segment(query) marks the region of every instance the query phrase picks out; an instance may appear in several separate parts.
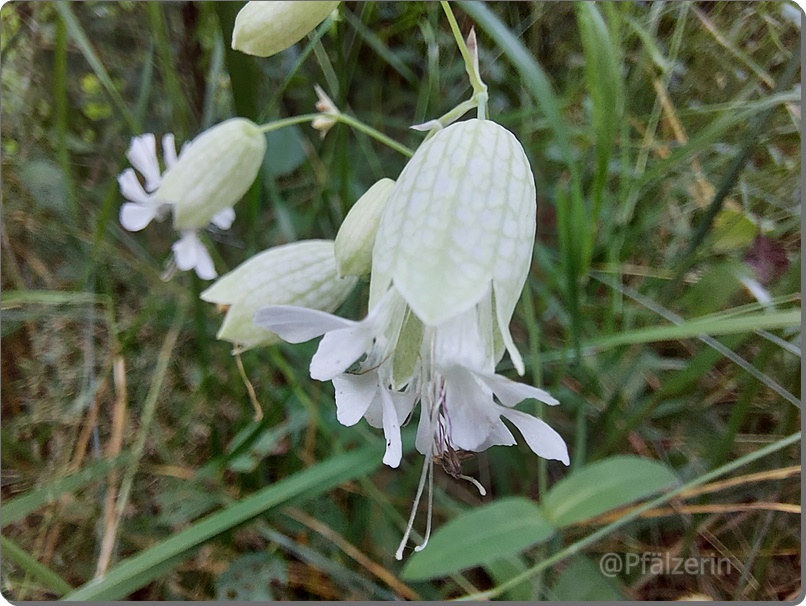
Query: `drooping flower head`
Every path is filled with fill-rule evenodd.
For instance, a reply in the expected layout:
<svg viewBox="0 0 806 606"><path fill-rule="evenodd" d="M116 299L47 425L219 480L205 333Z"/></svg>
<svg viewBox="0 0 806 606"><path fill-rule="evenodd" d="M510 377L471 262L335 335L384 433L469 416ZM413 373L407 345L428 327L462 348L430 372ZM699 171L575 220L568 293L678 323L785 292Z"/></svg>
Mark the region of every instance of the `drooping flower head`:
<svg viewBox="0 0 806 606"><path fill-rule="evenodd" d="M229 229L235 217L233 206L242 198L253 182L262 163L266 147L266 138L257 125L243 118L233 118L210 128L185 145L177 158L173 135L163 137L163 162L166 169L161 173L156 151L156 142L153 133L134 138L127 154L131 163L143 176L145 184L141 185L133 169L127 169L118 178L122 194L129 201L121 206L120 220L123 227L131 231L139 231L155 219L161 220L172 210L174 227L180 234L180 238L172 247L176 265L181 270L195 269L200 278L211 279L217 276L211 257L199 238L198 232L212 223L221 230Z"/></svg>
<svg viewBox="0 0 806 606"><path fill-rule="evenodd" d="M267 307L256 314L256 323L295 343L325 334L311 365L311 377L334 382L339 419L358 420L362 415L372 424L381 423L388 443L384 462L394 467L401 461L400 427L418 401L421 405L416 447L427 457L408 530L426 481L433 483L433 459L453 462L457 451L480 451L494 445L511 445L516 443L502 417L516 425L533 451L542 457L569 462L564 440L543 421L514 409L521 400L533 397L547 404L559 403L545 391L495 375L495 367L506 349L520 374L525 368L509 331L509 324L530 266L535 230L536 198L532 173L526 155L515 137L501 126L487 120L467 120L442 129L420 147L404 169L385 202L374 241L369 315L360 323L294 307ZM409 530L396 556L401 557Z"/></svg>

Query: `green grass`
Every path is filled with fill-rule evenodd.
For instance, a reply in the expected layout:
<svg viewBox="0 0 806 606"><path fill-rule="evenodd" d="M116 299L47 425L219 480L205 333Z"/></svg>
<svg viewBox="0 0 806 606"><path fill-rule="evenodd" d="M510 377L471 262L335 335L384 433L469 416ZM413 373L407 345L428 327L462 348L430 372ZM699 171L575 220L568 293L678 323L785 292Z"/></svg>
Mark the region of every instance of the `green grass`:
<svg viewBox="0 0 806 606"><path fill-rule="evenodd" d="M528 499L543 512L554 485L591 465L617 466L623 454L647 458L676 484L658 494L608 503L604 517L584 516L535 543L497 534L487 555L469 535L468 568L445 566L438 577L409 580L394 557L423 463L413 448L413 427L404 428L404 460L399 470L382 467L382 434L362 422L347 429L336 422L332 386L308 379L307 368L316 343L258 349L242 356L265 417L254 422L252 406L228 345L213 338L222 317L196 296L205 285L188 274L160 280L174 235L166 224L131 235L118 225L118 183L131 135L176 132L179 143L233 114L268 121L313 113L319 83L346 114L323 139L305 123L273 134L262 172L241 203L232 231L210 238L220 273L266 248L295 239L333 238L350 205L379 177L396 177L424 136L407 127L446 113L472 93L459 52L439 3L348 3L290 51L262 60L231 51L229 36L239 4L11 3L2 10L2 402L3 594L9 599L217 599L237 575L252 575L238 595L282 599L503 598L529 600L591 596L673 600L697 592L715 599L794 600L800 585L800 475L786 470L800 461L800 92L795 89L800 33L778 3L452 3L460 31L478 33L482 77L489 88L489 116L516 133L532 162L538 193L538 233L532 270L511 326L531 383L546 386L562 403L556 407L522 404L558 430L570 445L572 468L539 459L523 446L497 447L464 462L464 472L482 481L490 496L481 499L467 483L436 473L434 542L444 563L452 559L449 520L455 530L495 516L507 498ZM727 557L736 565L730 575L623 574L607 580L597 572L601 553L668 552L685 557ZM359 287L339 312L357 319L365 313L366 285ZM755 278L771 297L760 303L744 284ZM499 371L514 375L506 358Z"/></svg>

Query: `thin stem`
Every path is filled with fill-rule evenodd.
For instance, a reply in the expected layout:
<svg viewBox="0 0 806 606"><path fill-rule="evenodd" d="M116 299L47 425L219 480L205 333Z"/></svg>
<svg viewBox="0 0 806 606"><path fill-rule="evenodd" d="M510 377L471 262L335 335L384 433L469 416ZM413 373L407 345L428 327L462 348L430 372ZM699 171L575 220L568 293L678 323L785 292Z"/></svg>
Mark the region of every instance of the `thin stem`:
<svg viewBox="0 0 806 606"><path fill-rule="evenodd" d="M341 113L334 117L339 121L350 126L355 129L375 139L381 143L405 156L410 158L414 155L414 151L408 147L400 143L377 130L365 124L354 117L346 114Z"/></svg>
<svg viewBox="0 0 806 606"><path fill-rule="evenodd" d="M414 151L377 130L365 124L353 116L341 113L337 114L332 114L312 113L295 116L274 121L261 125L259 128L262 133L266 133L280 129L289 126L312 121L317 118L325 116L345 124L375 139L381 143L408 157L413 157Z"/></svg>
<svg viewBox="0 0 806 606"><path fill-rule="evenodd" d="M277 120L262 125L258 128L262 133L266 133L280 129L285 127L307 122L310 122L316 118L320 117L321 113L313 113L309 114L305 114Z"/></svg>
<svg viewBox="0 0 806 606"><path fill-rule="evenodd" d="M471 53L462 35L456 19L448 1L442 0L440 3L445 13L450 25L451 30L463 59L470 82L473 89L473 96L477 103L478 119L483 120L487 118L487 87L481 80L477 68L477 61ZM475 34L471 31L471 40L475 42Z"/></svg>
<svg viewBox="0 0 806 606"><path fill-rule="evenodd" d="M702 475L677 488L643 504L617 520L560 551L548 558L541 561L531 568L490 590L464 596L460 600L478 601L491 599L529 579L539 572L577 553L620 528L639 518L642 514L671 500L686 491L709 482L736 469L796 443L801 440L801 431L787 437Z"/></svg>
<svg viewBox="0 0 806 606"><path fill-rule="evenodd" d="M454 37L460 52L466 64L471 66L472 62L472 59L455 17L448 1L442 0L440 3L445 13L450 25L452 33ZM472 83L475 91L475 83Z"/></svg>

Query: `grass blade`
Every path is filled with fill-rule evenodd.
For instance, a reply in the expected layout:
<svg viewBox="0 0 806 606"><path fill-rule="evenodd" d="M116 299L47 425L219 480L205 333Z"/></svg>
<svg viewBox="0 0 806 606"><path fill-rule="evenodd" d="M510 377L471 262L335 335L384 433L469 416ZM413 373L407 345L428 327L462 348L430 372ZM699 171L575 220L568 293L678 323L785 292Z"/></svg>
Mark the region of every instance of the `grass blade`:
<svg viewBox="0 0 806 606"><path fill-rule="evenodd" d="M132 557L122 561L99 580L90 581L65 597L66 600L82 601L97 600L115 600L124 598L133 588L129 582L136 577L140 586L157 577L164 569L165 562L189 553L206 541L232 528L283 504L294 498L305 497L309 498L322 493L346 481L368 474L380 464L380 458L375 448L367 448L333 458L261 490L225 509L206 517L185 530Z"/></svg>
<svg viewBox="0 0 806 606"><path fill-rule="evenodd" d="M49 568L39 562L21 548L6 537L0 537L0 546L2 550L3 557L13 561L30 575L39 581L46 587L55 593L60 596L72 591L73 587L63 579L56 573Z"/></svg>
<svg viewBox="0 0 806 606"><path fill-rule="evenodd" d="M131 112L117 89L103 64L94 49L82 27L73 12L70 3L62 2L54 2L53 6L59 13L66 27L67 31L93 70L132 133L139 133L141 129L139 122Z"/></svg>
<svg viewBox="0 0 806 606"><path fill-rule="evenodd" d="M53 502L63 494L73 492L80 489L88 483L103 478L109 470L125 463L129 459L128 455L122 455L113 459L98 461L71 475L52 481L48 484L24 495L3 502L2 509L2 526L17 522L41 507Z"/></svg>

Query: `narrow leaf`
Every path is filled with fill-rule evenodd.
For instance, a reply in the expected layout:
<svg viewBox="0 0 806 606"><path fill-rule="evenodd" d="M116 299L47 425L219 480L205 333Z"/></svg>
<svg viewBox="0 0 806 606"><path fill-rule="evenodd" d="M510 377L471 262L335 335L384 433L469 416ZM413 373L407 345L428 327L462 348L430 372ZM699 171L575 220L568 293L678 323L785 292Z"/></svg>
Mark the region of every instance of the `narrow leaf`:
<svg viewBox="0 0 806 606"><path fill-rule="evenodd" d="M186 529L130 558L123 560L100 579L90 581L68 595L63 599L80 601L103 600L117 600L123 598L136 588L146 584L164 572L164 565L167 560L179 561L209 539L293 499L309 498L322 493L346 481L368 474L379 465L380 459L374 448L368 448L335 457L259 491L221 511L208 516ZM138 581L136 585L131 580L136 577Z"/></svg>

